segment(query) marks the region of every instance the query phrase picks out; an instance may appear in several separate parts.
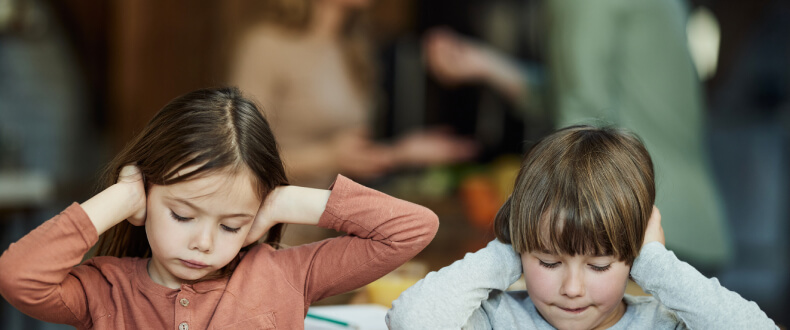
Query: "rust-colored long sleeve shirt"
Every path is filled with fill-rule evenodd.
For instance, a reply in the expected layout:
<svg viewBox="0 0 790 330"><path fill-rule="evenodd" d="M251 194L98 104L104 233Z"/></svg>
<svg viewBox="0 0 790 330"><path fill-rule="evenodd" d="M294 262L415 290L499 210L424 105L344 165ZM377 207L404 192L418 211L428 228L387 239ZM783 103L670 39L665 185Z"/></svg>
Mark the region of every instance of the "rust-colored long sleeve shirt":
<svg viewBox="0 0 790 330"><path fill-rule="evenodd" d="M301 329L309 305L314 301L360 287L382 276L412 258L430 242L438 228L438 219L430 210L365 187L339 176L318 225L344 232L348 235L296 247L278 250L264 244L255 247L246 253L232 275L228 277L182 285L180 289L170 289L153 282L147 272L148 259L132 258L95 257L78 266L84 254L98 241L97 232L86 214L78 204L74 204L9 247L0 258L0 293L14 306L30 316L50 322L70 324L80 329Z"/></svg>

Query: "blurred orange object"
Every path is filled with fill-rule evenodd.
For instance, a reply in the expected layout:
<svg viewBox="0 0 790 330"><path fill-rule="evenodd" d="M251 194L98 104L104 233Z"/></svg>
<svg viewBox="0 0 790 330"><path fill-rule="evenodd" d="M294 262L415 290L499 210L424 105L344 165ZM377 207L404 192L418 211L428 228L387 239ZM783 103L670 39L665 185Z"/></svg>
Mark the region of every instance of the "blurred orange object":
<svg viewBox="0 0 790 330"><path fill-rule="evenodd" d="M487 176L480 174L471 175L464 179L460 186L460 196L469 220L475 227L489 229L501 204L496 185Z"/></svg>

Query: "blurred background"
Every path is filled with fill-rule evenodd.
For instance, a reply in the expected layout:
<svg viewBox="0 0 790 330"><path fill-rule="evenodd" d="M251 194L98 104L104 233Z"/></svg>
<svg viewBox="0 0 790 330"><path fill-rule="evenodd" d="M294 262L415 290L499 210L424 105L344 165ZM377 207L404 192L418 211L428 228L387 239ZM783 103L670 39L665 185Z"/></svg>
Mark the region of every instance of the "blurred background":
<svg viewBox="0 0 790 330"><path fill-rule="evenodd" d="M490 222L511 189L523 152L539 138L575 117L564 105L583 101L585 81L593 87L590 99L597 100L597 92L618 96L593 105L640 108L640 98L628 99L629 92L666 106L665 100L688 100L693 109L657 110L644 106L641 122L622 114L601 114L609 122L628 127L642 135L655 159L664 146L655 141L678 139L694 146L691 152L702 164L681 190L694 190L701 176L712 197L695 206L714 205L716 221L697 226L694 218L666 225L668 247L708 276L716 276L726 287L755 302L778 323L790 325L790 165L790 3L783 0L736 0L654 1L660 5L639 7L614 1L587 12L568 10L573 0L285 0L281 1L135 0L0 0L0 248L4 248L73 202L83 202L95 193L98 170L168 101L193 89L228 84L238 85L262 107L278 136L292 183L324 188L338 172L386 193L427 206L440 215L441 227L436 238L413 262L370 287L324 303L378 302L385 305L416 279L486 245L494 237ZM31 320L0 300L0 329L57 329L63 327ZM600 83L628 64L649 69L668 64L673 73L631 71L607 84ZM607 26L599 36L573 35L570 20ZM294 227L291 244L333 235ZM353 160L340 164L317 158L325 151ZM664 178L678 172L657 165L659 191ZM619 54L597 64L584 62L600 53ZM683 95L650 94L682 85ZM681 128L691 122L693 133ZM664 130L653 135L651 126Z"/></svg>

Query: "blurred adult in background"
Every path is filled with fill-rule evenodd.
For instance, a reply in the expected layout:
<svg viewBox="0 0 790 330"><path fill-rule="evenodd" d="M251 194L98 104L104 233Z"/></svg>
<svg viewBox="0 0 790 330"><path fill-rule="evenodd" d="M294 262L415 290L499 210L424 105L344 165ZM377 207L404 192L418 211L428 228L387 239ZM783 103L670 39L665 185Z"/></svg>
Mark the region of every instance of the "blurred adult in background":
<svg viewBox="0 0 790 330"><path fill-rule="evenodd" d="M712 176L704 140L705 127L701 86L688 50L685 26L687 12L682 1L649 0L641 1L604 0L600 1L569 0L543 1L547 25L545 71L525 66L487 46L460 36L447 29L433 30L425 39L427 65L438 80L448 85L475 82L481 82L492 86L528 113L539 113L544 107L549 111L557 128L580 123L608 123L627 128L640 135L654 158L659 194L656 201L664 216L668 247L697 267L709 273L718 270L731 256L731 248L721 199Z"/></svg>
<svg viewBox="0 0 790 330"><path fill-rule="evenodd" d="M289 180L294 184L325 189L337 173L360 179L371 179L401 167L436 165L467 160L475 155L476 147L468 140L456 137L441 129L417 131L388 143L373 141L370 124L375 92L375 70L369 42L365 33L364 12L370 4L365 0L269 0L258 2L260 7L248 14L253 22L240 39L231 67L230 81L258 102L269 120L280 145ZM287 244L299 244L337 234L316 228L291 226L283 241Z"/></svg>
<svg viewBox="0 0 790 330"><path fill-rule="evenodd" d="M289 178L295 184L321 188L326 188L337 173L360 179L375 178L395 169L406 166L422 166L455 162L471 158L475 153L475 147L470 141L456 137L441 129L418 131L396 139L391 143L381 143L373 140L370 125L376 87L374 64L364 25L364 12L369 5L368 0L268 0L259 2L260 6L250 15L256 19L241 37L231 69L230 81L259 102L271 123L281 147Z"/></svg>

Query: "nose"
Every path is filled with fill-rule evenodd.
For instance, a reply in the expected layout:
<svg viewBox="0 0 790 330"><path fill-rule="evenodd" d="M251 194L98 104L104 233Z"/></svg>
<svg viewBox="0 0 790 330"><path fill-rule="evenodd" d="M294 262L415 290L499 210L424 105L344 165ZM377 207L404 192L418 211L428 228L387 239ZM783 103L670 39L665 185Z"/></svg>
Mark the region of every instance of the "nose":
<svg viewBox="0 0 790 330"><path fill-rule="evenodd" d="M201 224L197 229L192 238L190 244L190 249L197 250L206 253L210 253L213 249L213 237L214 231L211 225L205 224Z"/></svg>
<svg viewBox="0 0 790 330"><path fill-rule="evenodd" d="M568 270L564 275L563 281L560 290L562 295L569 297L579 297L584 296L585 292L584 277L582 271L574 270Z"/></svg>

